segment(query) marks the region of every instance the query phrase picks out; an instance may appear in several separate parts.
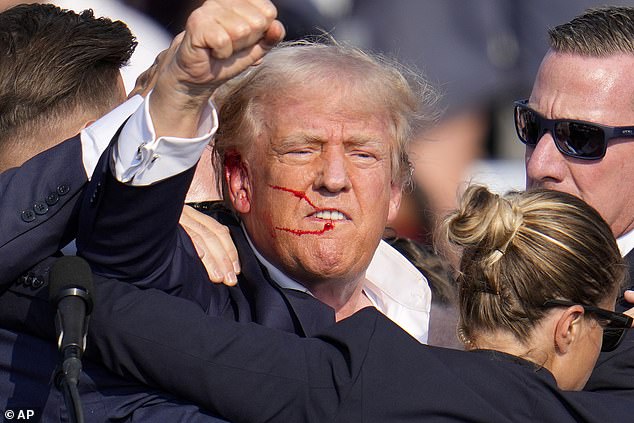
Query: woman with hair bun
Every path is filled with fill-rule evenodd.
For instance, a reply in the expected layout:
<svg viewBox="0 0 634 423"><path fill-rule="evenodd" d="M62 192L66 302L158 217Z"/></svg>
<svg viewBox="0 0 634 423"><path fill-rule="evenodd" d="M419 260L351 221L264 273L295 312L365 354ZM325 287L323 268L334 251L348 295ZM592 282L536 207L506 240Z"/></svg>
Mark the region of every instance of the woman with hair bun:
<svg viewBox="0 0 634 423"><path fill-rule="evenodd" d="M460 334L469 351L458 351L422 345L370 306L324 331L319 337L306 339L253 324L240 324L210 317L190 302L151 289L138 296L138 288L122 283L98 284L86 354L103 362L114 371L163 388L233 422L404 422L408 421L535 422L630 422L634 404L624 399L601 393L573 392L583 387L601 349L614 348L633 319L612 311L625 269L612 232L596 211L572 195L544 190L508 194L502 198L481 187L469 187L458 210L447 219L445 229L449 240L464 251L458 276L460 296ZM164 310L180 307L182 320L173 322ZM168 346L158 341L166 337L147 328L161 328L174 339ZM177 375L201 375L196 382ZM157 312L148 313L150 303Z"/></svg>
<svg viewBox="0 0 634 423"><path fill-rule="evenodd" d="M602 329L612 317L623 323L625 318L613 313L615 300L626 271L611 231L595 210L577 198L560 192L541 190L526 192L513 192L501 197L480 186L470 186L464 194L459 209L447 218L444 225L448 240L463 249L458 277L460 314L458 334L467 349L497 350L512 354L544 367L554 374L560 389L581 390L587 381L602 346L604 351L615 350L623 330ZM576 341L581 347L581 354L576 354Z"/></svg>

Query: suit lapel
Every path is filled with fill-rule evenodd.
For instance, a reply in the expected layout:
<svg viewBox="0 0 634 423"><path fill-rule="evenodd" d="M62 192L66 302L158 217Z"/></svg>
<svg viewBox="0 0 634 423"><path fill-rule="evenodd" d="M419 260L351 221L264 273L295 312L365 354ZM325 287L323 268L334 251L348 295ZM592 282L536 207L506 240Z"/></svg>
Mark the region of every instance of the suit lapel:
<svg viewBox="0 0 634 423"><path fill-rule="evenodd" d="M253 321L268 327L295 333L305 336L309 336L324 328L335 323L334 310L308 294L292 290L282 289L271 279L266 270L256 258L236 217L226 210L215 209L210 215L229 228L239 254L242 272L239 277L239 287L249 303Z"/></svg>

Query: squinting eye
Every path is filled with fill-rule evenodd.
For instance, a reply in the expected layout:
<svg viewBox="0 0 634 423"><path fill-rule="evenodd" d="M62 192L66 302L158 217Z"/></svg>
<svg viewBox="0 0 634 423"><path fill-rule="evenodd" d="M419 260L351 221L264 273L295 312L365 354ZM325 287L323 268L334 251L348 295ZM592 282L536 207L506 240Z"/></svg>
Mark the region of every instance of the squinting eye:
<svg viewBox="0 0 634 423"><path fill-rule="evenodd" d="M304 149L300 150L296 150L290 151L287 153L286 154L298 155L302 155L309 154L313 151L310 150Z"/></svg>
<svg viewBox="0 0 634 423"><path fill-rule="evenodd" d="M363 159L372 159L376 157L372 154L367 152L360 151L352 152L353 156Z"/></svg>

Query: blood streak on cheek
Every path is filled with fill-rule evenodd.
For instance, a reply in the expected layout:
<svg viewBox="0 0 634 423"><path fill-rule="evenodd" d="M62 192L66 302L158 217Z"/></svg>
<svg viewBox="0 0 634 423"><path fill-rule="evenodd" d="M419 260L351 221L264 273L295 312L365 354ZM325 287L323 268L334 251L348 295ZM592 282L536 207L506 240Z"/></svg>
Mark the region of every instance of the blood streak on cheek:
<svg viewBox="0 0 634 423"><path fill-rule="evenodd" d="M311 231L305 230L293 229L281 227L275 227L275 229L291 233L298 236L307 235L320 235L335 228L334 222L332 220L325 223L323 229L319 230ZM291 193L294 196L304 200L312 207L316 210L319 210L309 199L304 192L284 187L278 186L270 185L271 188Z"/></svg>
<svg viewBox="0 0 634 423"><path fill-rule="evenodd" d="M307 235L320 235L326 232L334 229L334 222L330 221L324 224L324 228L320 230L311 231L303 230L292 229L280 227L276 227L276 229L288 232L298 236Z"/></svg>
<svg viewBox="0 0 634 423"><path fill-rule="evenodd" d="M300 191L287 188L279 186L270 185L271 188L283 191L288 192L294 195L294 196L304 200L312 207L316 210L318 209L310 200L306 195L305 192Z"/></svg>

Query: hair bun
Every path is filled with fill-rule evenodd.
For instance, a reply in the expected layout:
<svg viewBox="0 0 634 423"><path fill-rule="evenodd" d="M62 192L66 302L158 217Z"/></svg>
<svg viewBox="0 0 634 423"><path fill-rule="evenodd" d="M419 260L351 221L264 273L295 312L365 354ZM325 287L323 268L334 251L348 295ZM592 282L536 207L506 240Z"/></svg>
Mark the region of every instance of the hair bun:
<svg viewBox="0 0 634 423"><path fill-rule="evenodd" d="M459 208L447 218L446 224L448 240L454 244L464 248L477 248L483 255L490 254L490 264L499 260L513 240L523 222L523 213L517 204L510 199L502 198L498 195L490 192L486 187L474 185L469 187L464 194Z"/></svg>

